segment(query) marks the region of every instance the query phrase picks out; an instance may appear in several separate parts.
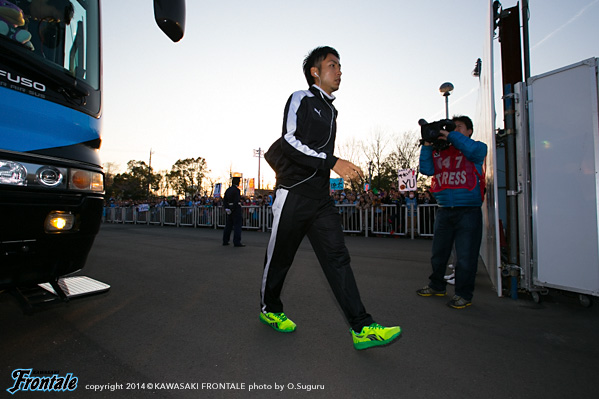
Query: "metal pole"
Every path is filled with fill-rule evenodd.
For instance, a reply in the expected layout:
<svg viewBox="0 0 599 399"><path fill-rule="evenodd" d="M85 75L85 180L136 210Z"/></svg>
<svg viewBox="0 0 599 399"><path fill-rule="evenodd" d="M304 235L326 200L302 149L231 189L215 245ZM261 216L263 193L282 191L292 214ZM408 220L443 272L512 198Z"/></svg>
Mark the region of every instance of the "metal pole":
<svg viewBox="0 0 599 399"><path fill-rule="evenodd" d="M506 136L507 184L507 197L509 228L508 237L508 243L509 247L508 252L509 265L514 268L510 268L511 284L511 295L512 299L518 299L517 289L518 283L518 267L519 263L518 242L518 219L517 206L518 196L520 192L517 181L516 168L515 108L511 83L504 86L504 100L505 116L504 116Z"/></svg>
<svg viewBox="0 0 599 399"><path fill-rule="evenodd" d="M410 211L409 209L410 216L411 236L411 240L414 240L414 205L412 202L410 205Z"/></svg>
<svg viewBox="0 0 599 399"><path fill-rule="evenodd" d="M258 150L254 150L254 157L258 157L259 158L258 167L258 180L257 189L260 189L260 172L261 174L260 165L260 157L261 159L264 153L259 146L259 148Z"/></svg>
<svg viewBox="0 0 599 399"><path fill-rule="evenodd" d="M527 82L530 77L530 51L529 32L528 15L529 13L528 0L522 0L522 15L523 37L523 52L524 64L525 82Z"/></svg>
<svg viewBox="0 0 599 399"><path fill-rule="evenodd" d="M515 101L513 90L515 84L523 81L522 64L522 55L519 11L518 7L514 7L503 10L499 27L499 38L501 45L502 72L505 133L506 172L507 196L506 200L508 224L507 229L508 253L508 268L511 279L511 299L518 299L518 284L520 271L519 262L519 255L518 196L520 192L518 185L517 174L516 151Z"/></svg>

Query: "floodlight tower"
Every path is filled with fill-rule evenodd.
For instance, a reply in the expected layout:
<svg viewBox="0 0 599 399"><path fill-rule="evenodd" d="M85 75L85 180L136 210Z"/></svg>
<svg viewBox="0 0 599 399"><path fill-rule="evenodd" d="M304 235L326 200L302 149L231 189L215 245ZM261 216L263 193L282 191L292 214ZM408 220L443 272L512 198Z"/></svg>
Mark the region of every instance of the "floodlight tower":
<svg viewBox="0 0 599 399"><path fill-rule="evenodd" d="M257 189L260 189L260 180L261 176L260 175L260 161L264 156L264 152L259 146L259 149L254 149L254 157L258 157L258 178Z"/></svg>

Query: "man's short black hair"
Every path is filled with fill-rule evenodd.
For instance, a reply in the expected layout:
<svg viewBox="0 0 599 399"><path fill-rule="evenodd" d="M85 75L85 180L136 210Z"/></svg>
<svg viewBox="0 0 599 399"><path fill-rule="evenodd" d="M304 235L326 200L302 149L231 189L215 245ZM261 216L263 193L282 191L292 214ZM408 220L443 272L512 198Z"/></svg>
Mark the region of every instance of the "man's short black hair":
<svg viewBox="0 0 599 399"><path fill-rule="evenodd" d="M468 130L472 130L473 132L473 123L471 119L467 116L461 115L454 115L452 119L455 122L461 122L465 125Z"/></svg>
<svg viewBox="0 0 599 399"><path fill-rule="evenodd" d="M322 46L314 49L307 55L303 62L303 71L306 79L309 86L312 86L315 82L314 76L312 76L311 71L311 67L316 67L320 70L321 63L329 54L333 54L335 57L340 58L338 52L334 48L327 46Z"/></svg>
<svg viewBox="0 0 599 399"><path fill-rule="evenodd" d="M240 177L233 177L232 180L232 185L235 186L239 186L240 182Z"/></svg>

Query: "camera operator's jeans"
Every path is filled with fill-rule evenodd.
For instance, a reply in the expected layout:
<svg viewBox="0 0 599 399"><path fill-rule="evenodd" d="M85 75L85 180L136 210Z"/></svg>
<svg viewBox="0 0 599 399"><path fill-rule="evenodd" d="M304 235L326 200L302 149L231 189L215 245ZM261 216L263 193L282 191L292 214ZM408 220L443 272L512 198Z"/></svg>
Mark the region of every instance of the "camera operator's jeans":
<svg viewBox="0 0 599 399"><path fill-rule="evenodd" d="M447 283L444 278L448 260L451 254L452 247L455 243L457 261L455 263L455 294L460 296L467 300L472 300L478 263L478 259L482 236L482 212L480 207L458 207L448 208L440 207L435 217L435 226L431 261L433 272L429 277L430 281L429 286L436 290L445 290Z"/></svg>

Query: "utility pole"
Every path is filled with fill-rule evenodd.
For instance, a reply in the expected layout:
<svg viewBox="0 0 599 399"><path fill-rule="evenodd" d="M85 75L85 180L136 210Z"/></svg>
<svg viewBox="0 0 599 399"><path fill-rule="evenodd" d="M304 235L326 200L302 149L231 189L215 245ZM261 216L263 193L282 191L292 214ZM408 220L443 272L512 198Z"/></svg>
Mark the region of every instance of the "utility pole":
<svg viewBox="0 0 599 399"><path fill-rule="evenodd" d="M148 173L147 188L147 196L148 200L150 196L150 183L152 172L151 168L151 164L152 154L154 153L151 147L149 157Z"/></svg>

